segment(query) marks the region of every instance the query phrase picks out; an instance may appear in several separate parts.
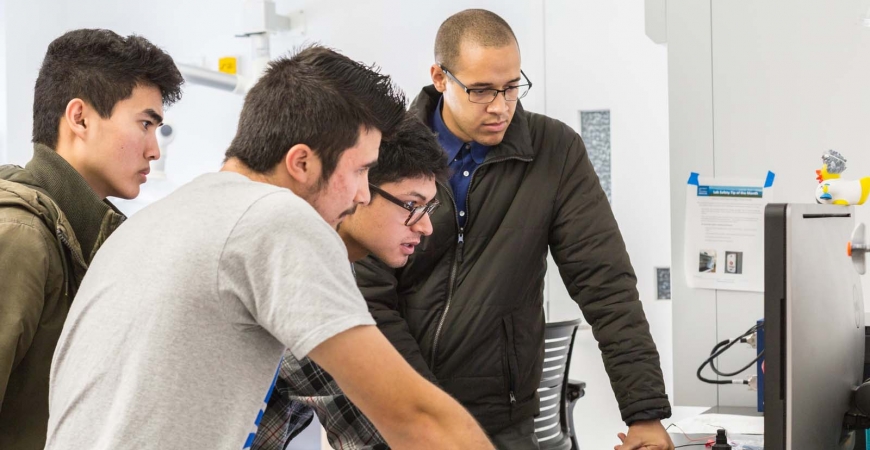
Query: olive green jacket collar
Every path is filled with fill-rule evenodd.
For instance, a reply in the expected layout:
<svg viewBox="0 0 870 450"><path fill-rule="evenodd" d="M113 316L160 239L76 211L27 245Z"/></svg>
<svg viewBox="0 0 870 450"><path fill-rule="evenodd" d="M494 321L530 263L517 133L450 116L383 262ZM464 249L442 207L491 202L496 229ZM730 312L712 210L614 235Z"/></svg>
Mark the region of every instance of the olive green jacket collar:
<svg viewBox="0 0 870 450"><path fill-rule="evenodd" d="M66 216L80 245L82 255L90 262L96 250L114 229L122 223L126 217L107 200L100 199L81 175L63 158L49 147L35 143L33 159L24 167L32 175L38 184L57 204Z"/></svg>

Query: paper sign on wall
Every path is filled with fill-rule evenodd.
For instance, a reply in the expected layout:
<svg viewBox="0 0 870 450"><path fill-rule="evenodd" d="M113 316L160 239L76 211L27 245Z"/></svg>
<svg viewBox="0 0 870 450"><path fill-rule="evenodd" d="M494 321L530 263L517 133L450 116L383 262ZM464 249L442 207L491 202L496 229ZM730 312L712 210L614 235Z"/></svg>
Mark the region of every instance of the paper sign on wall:
<svg viewBox="0 0 870 450"><path fill-rule="evenodd" d="M688 181L687 192L685 238L685 263L687 286L694 288L719 289L764 292L764 207L771 200L774 172L768 172L766 179L711 178L692 173Z"/></svg>

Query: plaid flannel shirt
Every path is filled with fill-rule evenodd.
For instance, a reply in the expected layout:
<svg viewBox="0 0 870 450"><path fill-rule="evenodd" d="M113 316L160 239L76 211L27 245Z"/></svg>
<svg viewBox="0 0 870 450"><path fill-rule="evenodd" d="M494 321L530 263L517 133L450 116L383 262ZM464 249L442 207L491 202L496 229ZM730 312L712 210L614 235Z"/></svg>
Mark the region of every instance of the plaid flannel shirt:
<svg viewBox="0 0 870 450"><path fill-rule="evenodd" d="M308 358L299 361L287 350L281 362L277 381L259 426L252 448L264 450L283 450L291 439L308 426L315 412L326 432L330 445L336 450L385 450L389 448L374 426L344 394L331 376L318 365Z"/></svg>

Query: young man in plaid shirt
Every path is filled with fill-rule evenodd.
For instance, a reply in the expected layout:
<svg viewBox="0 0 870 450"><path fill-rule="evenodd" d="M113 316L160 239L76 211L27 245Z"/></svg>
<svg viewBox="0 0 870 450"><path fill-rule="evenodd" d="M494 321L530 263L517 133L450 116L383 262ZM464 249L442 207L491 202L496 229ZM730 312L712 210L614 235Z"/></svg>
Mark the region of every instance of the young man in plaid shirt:
<svg viewBox="0 0 870 450"><path fill-rule="evenodd" d="M368 205L362 206L342 223L338 231L347 248L351 263L371 254L391 267L398 268L404 266L423 236L429 236L434 229L428 214L440 205L434 198L436 191L436 181L445 182L448 170L446 157L432 132L418 119L409 115L400 126L392 139L381 143L378 164L370 170L369 177L372 200ZM287 350L280 366L278 379L257 433L253 449L280 450L310 423L315 412L326 430L330 444L337 449L367 449L378 450L388 448L381 436L372 424L347 398L330 375L308 358L298 360Z"/></svg>

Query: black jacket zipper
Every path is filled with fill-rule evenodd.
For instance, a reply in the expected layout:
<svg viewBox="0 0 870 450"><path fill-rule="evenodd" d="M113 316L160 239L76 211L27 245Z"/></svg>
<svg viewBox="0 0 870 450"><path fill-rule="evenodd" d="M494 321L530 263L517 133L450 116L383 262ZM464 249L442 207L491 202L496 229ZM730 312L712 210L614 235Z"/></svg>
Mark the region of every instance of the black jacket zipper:
<svg viewBox="0 0 870 450"><path fill-rule="evenodd" d="M439 182L448 194L454 207L454 214L458 231L457 242L457 249L451 269L449 281L450 284L446 304L444 309L440 317L433 340L432 353L430 364L430 368L435 374L436 368L437 351L439 340L451 303L455 287L455 278L459 263L463 262L464 258L464 227L459 226L458 212L455 200L450 191L444 184ZM466 193L466 224L470 218L470 191L477 171L482 167L492 164L509 160L518 160L528 162L532 161L532 158L524 158L513 156L509 156L489 161L485 161L477 167L471 175L471 179L469 183L469 188ZM513 391L511 391L511 396L514 402Z"/></svg>

